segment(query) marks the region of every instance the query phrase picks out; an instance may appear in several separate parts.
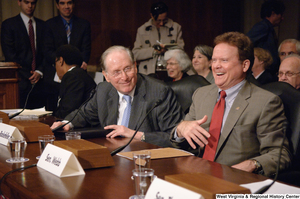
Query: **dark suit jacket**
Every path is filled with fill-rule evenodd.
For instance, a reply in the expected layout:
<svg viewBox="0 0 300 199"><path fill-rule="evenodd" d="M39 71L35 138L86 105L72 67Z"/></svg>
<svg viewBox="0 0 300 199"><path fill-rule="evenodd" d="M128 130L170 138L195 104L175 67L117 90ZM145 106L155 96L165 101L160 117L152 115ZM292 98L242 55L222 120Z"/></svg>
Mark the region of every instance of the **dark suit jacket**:
<svg viewBox="0 0 300 199"><path fill-rule="evenodd" d="M138 79L133 99L130 119L128 128L135 130L139 126L146 114L154 105L158 100L162 100L162 103L154 109L147 117L139 130L145 133L145 141L160 146L171 146L169 139L169 134L174 127L182 119L181 108L177 101L174 93L171 88L167 86L162 82L153 78L138 74ZM71 123L76 127L84 127L88 125L104 127L108 125L117 124L119 97L116 89L109 82L103 82L98 84L96 93L92 99L79 111L79 113ZM71 119L75 113L75 111L66 117L67 121Z"/></svg>
<svg viewBox="0 0 300 199"><path fill-rule="evenodd" d="M94 81L83 69L76 67L69 71L63 76L61 83L60 90L60 97L59 104L55 112L54 111L54 116L58 117L59 118L63 118L76 109L78 109L80 106L82 104L89 98L92 90L96 87L96 83Z"/></svg>
<svg viewBox="0 0 300 199"><path fill-rule="evenodd" d="M275 79L275 78L272 74L265 70L257 79L257 80L261 85L277 81L277 79Z"/></svg>
<svg viewBox="0 0 300 199"><path fill-rule="evenodd" d="M60 15L46 21L45 44L45 50L46 56L45 65L46 63L45 70L45 77L47 81L53 81L54 76L55 72L55 68L51 65L55 64L55 52L57 48L63 45L68 44L67 37L63 21ZM90 57L91 49L91 32L90 23L84 19L73 16L73 21L71 33L70 38L70 44L78 48L82 54L84 62L88 63Z"/></svg>
<svg viewBox="0 0 300 199"><path fill-rule="evenodd" d="M19 69L19 77L21 80L19 83L19 88L21 93L31 88L31 84L28 79L32 74L30 73L32 60L33 57L31 48L30 41L27 30L23 21L20 15L10 18L6 20L2 23L1 32L1 44L3 53L5 57L5 61L10 62L15 62L21 65L22 69ZM43 72L43 44L44 38L45 22L37 18L34 18L36 23L36 70ZM40 84L35 86L35 91L39 87L41 87L41 79L38 84ZM37 92L36 97L41 94ZM32 92L31 97L34 95ZM27 101L30 103L31 100Z"/></svg>
<svg viewBox="0 0 300 199"><path fill-rule="evenodd" d="M271 74L275 76L275 75L278 71L280 63L280 59L278 55L278 44L277 37L274 30L273 25L267 19L263 19L263 20L254 25L251 30L247 33L247 35L251 40L253 43L254 47L259 47L268 50L271 54L273 59L273 63L268 70L272 73Z"/></svg>
<svg viewBox="0 0 300 199"><path fill-rule="evenodd" d="M282 103L279 97L248 82L247 81L238 94L230 110L222 131L220 136L214 161L223 164L231 166L249 159L255 159L260 162L263 168L265 175L269 176L275 174L278 159L280 146L282 142L283 134L283 123L286 119L285 117ZM218 97L218 88L215 84L203 87L196 90L193 96L193 102L185 119L190 121L202 119L206 114L209 118L205 123L200 125L208 131L211 120L213 110ZM288 141L286 140L283 148L280 168L284 169L288 167L291 161L290 156ZM191 149L185 140L179 143L171 138L175 146L189 150ZM204 150L199 148L201 155Z"/></svg>

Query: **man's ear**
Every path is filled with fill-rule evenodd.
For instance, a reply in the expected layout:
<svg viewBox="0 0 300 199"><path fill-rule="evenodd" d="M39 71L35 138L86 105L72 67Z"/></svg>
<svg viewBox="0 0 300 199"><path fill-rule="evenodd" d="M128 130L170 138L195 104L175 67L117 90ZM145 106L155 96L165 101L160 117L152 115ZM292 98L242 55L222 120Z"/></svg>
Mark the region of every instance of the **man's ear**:
<svg viewBox="0 0 300 199"><path fill-rule="evenodd" d="M247 72L250 66L250 60L247 59L243 61L243 72Z"/></svg>
<svg viewBox="0 0 300 199"><path fill-rule="evenodd" d="M109 80L108 75L105 71L104 69L102 72L107 82L110 82L110 78Z"/></svg>
<svg viewBox="0 0 300 199"><path fill-rule="evenodd" d="M63 66L65 62L63 58L64 57L60 57L58 60L58 61L61 67L62 66Z"/></svg>

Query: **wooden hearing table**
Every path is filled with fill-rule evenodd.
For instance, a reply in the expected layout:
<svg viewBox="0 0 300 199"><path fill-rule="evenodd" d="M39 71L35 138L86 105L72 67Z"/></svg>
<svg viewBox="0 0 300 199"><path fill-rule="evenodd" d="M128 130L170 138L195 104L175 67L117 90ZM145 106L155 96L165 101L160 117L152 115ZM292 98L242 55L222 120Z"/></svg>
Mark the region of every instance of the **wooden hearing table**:
<svg viewBox="0 0 300 199"><path fill-rule="evenodd" d="M113 157L116 166L111 167L85 170L86 176L81 176L60 178L40 168L34 167L22 171L18 171L11 174L4 180L1 186L2 192L10 199L14 198L19 199L26 198L30 199L39 198L52 198L56 199L67 198L76 198L80 199L84 198L93 199L91 198L116 199L127 199L135 193L131 178L132 170L134 166L132 161L117 155ZM151 160L151 166L155 171L155 175L162 179L167 175L186 173L193 173L197 172L204 173L238 184L260 181L267 179L263 176L245 172L199 158L192 156L185 157ZM21 166L21 164L9 164L4 161L9 158L9 152L5 146L0 145L0 178L6 173ZM129 140L126 138L108 139L104 138L96 138L94 139L89 139L89 141L105 146L111 151L120 146L124 145ZM29 143L24 156L31 159L23 165L26 166L37 163L36 156L40 154L38 143ZM130 151L146 149L157 148L156 146L139 141L134 141L123 151Z"/></svg>

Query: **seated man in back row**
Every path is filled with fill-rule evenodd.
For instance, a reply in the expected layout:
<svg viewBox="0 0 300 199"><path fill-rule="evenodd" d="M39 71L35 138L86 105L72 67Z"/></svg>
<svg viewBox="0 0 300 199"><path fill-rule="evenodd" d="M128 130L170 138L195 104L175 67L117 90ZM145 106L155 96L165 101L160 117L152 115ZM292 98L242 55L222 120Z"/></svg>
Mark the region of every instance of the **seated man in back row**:
<svg viewBox="0 0 300 199"><path fill-rule="evenodd" d="M215 84L199 88L195 92L193 96L193 101L189 111L185 118L172 132L171 139L175 146L188 150L196 150L195 153L205 159L234 167L235 168L250 172L262 173L267 176L271 176L275 173L279 155L280 147L283 141L284 131L284 124L286 120L282 103L279 97L250 83L246 79L246 74L250 72L254 58L253 46L249 38L242 33L234 32L228 32L215 38L215 45L212 58L212 68ZM285 169L290 165L291 157L287 140L284 141L280 164L280 169Z"/></svg>
<svg viewBox="0 0 300 199"><path fill-rule="evenodd" d="M282 61L279 70L278 75L279 81L288 83L296 89L300 91L300 56L297 54L293 54L286 56Z"/></svg>
<svg viewBox="0 0 300 199"><path fill-rule="evenodd" d="M106 137L114 138L118 136L132 137L135 131L145 117L147 117L134 138L136 139L164 147L171 146L169 135L171 131L175 126L182 119L181 108L172 90L162 82L146 76L137 73L137 69L132 52L127 48L120 46L114 46L107 49L103 54L101 58L103 70L106 81L101 83L97 86L96 92L92 99L87 104L82 107L71 123L75 127L84 127L88 125L104 127L106 129L113 129ZM64 119L68 120L72 119L75 114L75 110ZM52 125L52 129L62 124L62 122L57 122ZM67 124L63 129L69 130L71 126ZM147 116L146 113L156 106Z"/></svg>
<svg viewBox="0 0 300 199"><path fill-rule="evenodd" d="M86 71L80 67L83 61L83 58L80 52L75 46L69 45L64 45L59 47L56 51L55 67L58 76L61 80L60 90L59 93L58 106L54 112L54 116L59 118L63 118L76 109L78 109L82 103L90 97L91 91L95 89L96 84L92 77L88 75Z"/></svg>

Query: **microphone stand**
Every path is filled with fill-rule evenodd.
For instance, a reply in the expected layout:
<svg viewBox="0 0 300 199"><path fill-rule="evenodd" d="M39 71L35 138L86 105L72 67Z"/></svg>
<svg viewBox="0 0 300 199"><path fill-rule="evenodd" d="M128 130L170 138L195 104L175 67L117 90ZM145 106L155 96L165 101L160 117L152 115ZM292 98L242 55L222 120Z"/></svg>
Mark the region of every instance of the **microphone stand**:
<svg viewBox="0 0 300 199"><path fill-rule="evenodd" d="M277 179L279 172L280 166L280 162L283 146L286 136L286 130L288 125L286 120L284 123L283 121L283 129L284 133L282 142L280 148L278 160L276 171L275 177L274 177L273 181L269 184L264 186L252 194L262 194L266 192L275 182Z"/></svg>
<svg viewBox="0 0 300 199"><path fill-rule="evenodd" d="M9 119L12 119L22 113L25 109L26 108L30 93L31 93L35 85L35 84L36 83L32 84L32 86L28 94L27 95L24 107L21 111L14 114L10 116L9 115Z"/></svg>
<svg viewBox="0 0 300 199"><path fill-rule="evenodd" d="M116 149L111 152L111 156L113 156L121 151L131 143L131 142L134 138L141 126L144 122L147 117L152 111L154 108L161 104L162 100L158 100L155 104L147 113L140 124L131 138L128 142L128 143L123 146L120 147Z"/></svg>

